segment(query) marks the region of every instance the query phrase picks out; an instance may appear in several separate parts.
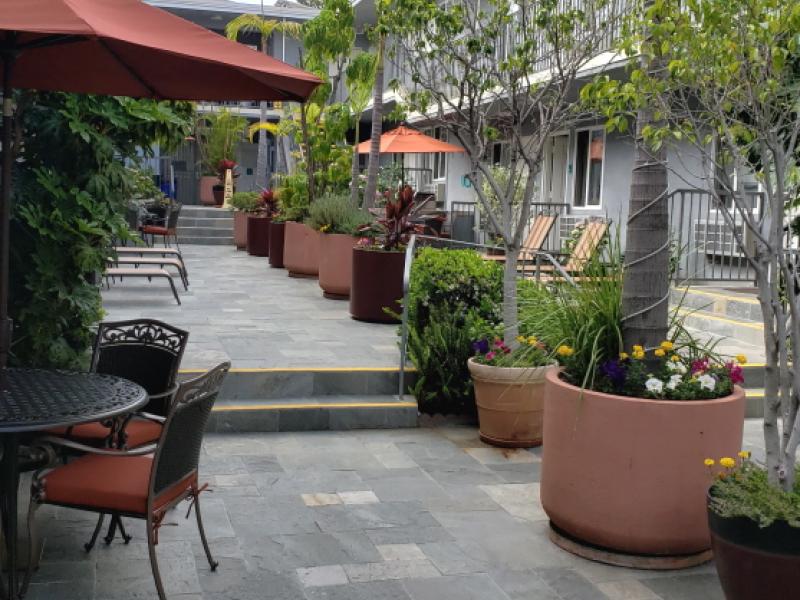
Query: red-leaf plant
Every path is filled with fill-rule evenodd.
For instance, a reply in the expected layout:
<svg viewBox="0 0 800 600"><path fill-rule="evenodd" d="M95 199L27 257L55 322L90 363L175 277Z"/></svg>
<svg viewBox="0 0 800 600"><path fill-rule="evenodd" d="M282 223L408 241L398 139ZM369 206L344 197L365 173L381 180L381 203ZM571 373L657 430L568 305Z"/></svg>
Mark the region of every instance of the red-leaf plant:
<svg viewBox="0 0 800 600"><path fill-rule="evenodd" d="M238 177L240 175L237 171L237 164L235 161L228 159L221 159L217 165L218 177L221 183L224 183L226 171L230 169L234 178Z"/></svg>
<svg viewBox="0 0 800 600"><path fill-rule="evenodd" d="M408 243L410 236L415 233L422 233L422 226L411 221L411 215L414 204L414 191L409 185L404 185L398 191L394 200L389 199L384 208L384 214L376 219L374 223L363 227L361 232L374 239L376 244L386 251L398 250L402 246ZM380 215L380 209L372 209L373 214Z"/></svg>

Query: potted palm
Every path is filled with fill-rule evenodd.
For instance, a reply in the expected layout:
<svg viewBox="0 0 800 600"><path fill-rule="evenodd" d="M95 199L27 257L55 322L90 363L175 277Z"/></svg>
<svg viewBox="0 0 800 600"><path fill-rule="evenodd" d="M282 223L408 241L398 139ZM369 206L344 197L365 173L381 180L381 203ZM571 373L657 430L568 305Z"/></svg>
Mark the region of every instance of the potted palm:
<svg viewBox="0 0 800 600"><path fill-rule="evenodd" d="M356 236L360 228L372 219L367 211L357 208L347 194L328 194L316 200L310 207L308 225L320 234L319 274L319 284L326 298L337 299L349 299L352 276L353 249L358 240Z"/></svg>
<svg viewBox="0 0 800 600"><path fill-rule="evenodd" d="M490 444L503 447L532 447L541 445L544 407L543 393L546 373L556 368L553 355L542 342L534 336L524 337L519 335L516 348L512 349L498 337L491 343L485 338L472 344L476 354L467 361L474 386L481 440Z"/></svg>
<svg viewBox="0 0 800 600"><path fill-rule="evenodd" d="M195 125L194 137L198 150L202 175L200 182L200 199L203 204L221 206L223 202L225 169L229 168L235 169L236 164L232 158L236 153L236 147L247 126L247 120L243 117L234 114L225 109L216 113L200 115Z"/></svg>
<svg viewBox="0 0 800 600"><path fill-rule="evenodd" d="M395 199L388 199L380 217L371 224L361 228L362 239L353 251L352 277L350 297L350 314L355 319L373 322L398 323L396 316L401 310L400 302L403 295L403 275L405 263L404 247L412 233L419 231L420 227L409 219L414 204L412 187L405 185L400 188ZM375 209L376 214L381 214L380 209Z"/></svg>

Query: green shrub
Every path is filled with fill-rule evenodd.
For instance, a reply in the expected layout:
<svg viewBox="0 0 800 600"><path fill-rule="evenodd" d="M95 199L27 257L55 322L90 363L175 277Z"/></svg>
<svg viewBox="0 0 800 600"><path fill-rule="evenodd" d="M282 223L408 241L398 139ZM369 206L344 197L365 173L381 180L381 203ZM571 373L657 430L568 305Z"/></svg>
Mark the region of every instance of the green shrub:
<svg viewBox="0 0 800 600"><path fill-rule="evenodd" d="M308 181L306 175L301 172L280 177L279 184L275 194L280 204L280 212L279 217L275 220L282 221L302 221L308 216L309 206Z"/></svg>
<svg viewBox="0 0 800 600"><path fill-rule="evenodd" d="M234 210L245 212L255 212L263 205L260 192L235 192L232 196L230 203Z"/></svg>
<svg viewBox="0 0 800 600"><path fill-rule="evenodd" d="M409 297L409 356L418 371L418 380L412 391L417 398L421 411L432 414L473 414L475 410L472 382L467 367L467 360L473 354L472 341L496 329L500 321L500 307L502 295L502 266L484 260L473 250L445 250L424 248L419 251L412 266Z"/></svg>
<svg viewBox="0 0 800 600"><path fill-rule="evenodd" d="M309 217L306 223L314 229L326 233L330 233L354 235L358 232L359 227L371 222L372 218L368 211L360 209L353 204L348 193L329 193L315 200L309 208Z"/></svg>

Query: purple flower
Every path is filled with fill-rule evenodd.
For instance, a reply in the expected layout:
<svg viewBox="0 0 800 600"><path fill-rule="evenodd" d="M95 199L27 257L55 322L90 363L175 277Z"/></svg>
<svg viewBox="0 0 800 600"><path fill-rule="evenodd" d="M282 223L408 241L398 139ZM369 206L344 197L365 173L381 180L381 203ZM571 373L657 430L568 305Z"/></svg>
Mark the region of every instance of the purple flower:
<svg viewBox="0 0 800 600"><path fill-rule="evenodd" d="M625 382L627 374L625 366L618 360L608 360L600 365L600 374L608 379L616 389L622 388Z"/></svg>
<svg viewBox="0 0 800 600"><path fill-rule="evenodd" d="M476 354L486 354L489 350L489 343L486 339L483 339L473 342L472 347Z"/></svg>

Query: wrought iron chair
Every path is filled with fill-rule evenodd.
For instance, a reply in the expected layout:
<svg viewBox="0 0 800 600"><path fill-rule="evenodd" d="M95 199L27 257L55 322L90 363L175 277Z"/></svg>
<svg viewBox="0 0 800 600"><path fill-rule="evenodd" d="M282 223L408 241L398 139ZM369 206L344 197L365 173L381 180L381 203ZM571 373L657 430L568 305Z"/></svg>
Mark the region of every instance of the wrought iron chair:
<svg viewBox="0 0 800 600"><path fill-rule="evenodd" d="M178 249L180 249L177 233L177 224L180 213L182 207L182 203L172 202L170 204L162 224L147 224L142 226L140 230L145 240L150 236L150 246L154 245L156 235L163 238L165 247L169 246L169 239L173 238Z"/></svg>
<svg viewBox="0 0 800 600"><path fill-rule="evenodd" d="M157 441L161 434L162 426L177 388L176 378L189 336L188 332L157 320L140 319L114 322L104 322L99 325L90 368L95 372L123 377L140 385L148 392L149 400L142 414L130 415L127 419L83 424L51 432L82 444L98 447L134 448ZM117 528L126 544L130 540L119 517L113 516L105 539L107 545L113 541ZM104 520L101 515L92 538L85 546L87 552L93 548Z"/></svg>
<svg viewBox="0 0 800 600"><path fill-rule="evenodd" d="M50 436L40 438L34 443L46 450L52 443L88 453L73 461L48 471L36 471L32 480L28 525L29 534L33 533L36 509L44 503L100 513L101 517L107 513L145 520L150 561L159 599L167 600L157 561L156 547L159 529L167 512L185 499L190 500L189 513L194 507L201 540L212 571L219 565L213 558L205 535L198 497L208 486L199 484L198 465L204 431L214 403L231 364L226 361L200 377L181 384L166 418L161 435L156 445L132 450L98 449L61 438ZM22 590L27 588L32 573L29 568Z"/></svg>

